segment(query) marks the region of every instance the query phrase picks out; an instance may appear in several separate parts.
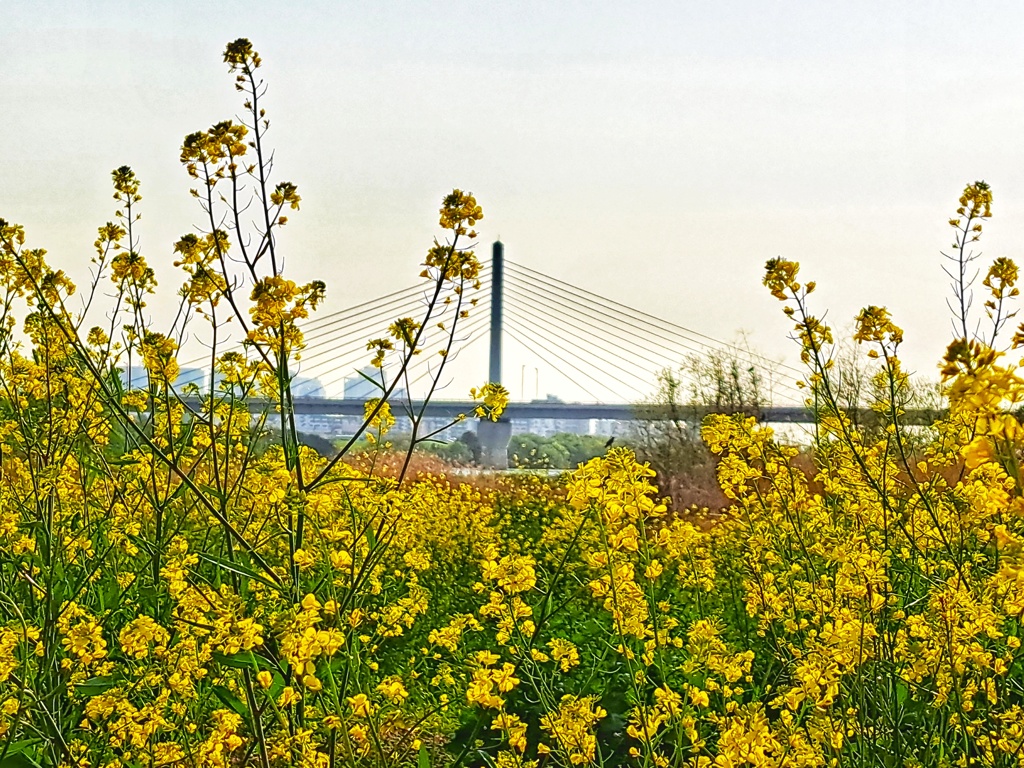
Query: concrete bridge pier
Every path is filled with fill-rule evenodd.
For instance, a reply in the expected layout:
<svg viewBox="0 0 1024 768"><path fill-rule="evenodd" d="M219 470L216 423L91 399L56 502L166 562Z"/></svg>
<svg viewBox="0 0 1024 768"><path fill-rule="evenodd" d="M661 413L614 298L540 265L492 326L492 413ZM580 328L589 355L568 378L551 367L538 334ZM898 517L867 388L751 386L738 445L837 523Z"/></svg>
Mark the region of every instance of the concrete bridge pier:
<svg viewBox="0 0 1024 768"><path fill-rule="evenodd" d="M477 435L481 448L481 464L487 468L508 469L508 445L510 441L512 432L512 425L510 420L503 418L496 422L485 419L478 420L477 429Z"/></svg>

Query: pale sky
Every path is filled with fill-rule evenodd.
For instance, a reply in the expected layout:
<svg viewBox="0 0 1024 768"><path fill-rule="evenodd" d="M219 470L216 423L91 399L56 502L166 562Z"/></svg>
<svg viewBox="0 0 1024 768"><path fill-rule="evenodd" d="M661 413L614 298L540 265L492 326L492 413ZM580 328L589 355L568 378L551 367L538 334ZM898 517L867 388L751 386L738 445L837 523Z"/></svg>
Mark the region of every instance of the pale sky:
<svg viewBox="0 0 1024 768"><path fill-rule="evenodd" d="M412 284L436 229L439 199L455 186L473 191L484 209L481 255L500 234L509 259L720 339L744 330L765 354L797 359L780 306L760 285L764 261L779 255L802 262L804 278L818 281L815 308L842 327L866 304L887 305L906 331L906 363L929 377L951 333L939 252L950 244L949 218L965 183L984 178L994 189L994 213L982 242L985 257L1019 256L1024 227L1024 9L1020 3L886 2L299 2L66 2L2 0L0 34L0 217L26 225L31 243L49 248L53 263L83 277L97 226L112 217L109 171L129 163L143 181L143 248L170 292L181 281L171 266L171 244L200 219L177 155L183 135L237 114L239 101L220 55L227 40L248 36L262 55L279 177L296 182L304 202L283 236L293 278L322 278L329 286L327 312ZM504 378L514 397L535 395L533 382L520 392L521 371L541 365L509 342ZM541 370L540 392L588 400L556 373ZM483 355L470 365L464 381L478 384L487 374ZM167 295L153 306L159 317L173 302Z"/></svg>

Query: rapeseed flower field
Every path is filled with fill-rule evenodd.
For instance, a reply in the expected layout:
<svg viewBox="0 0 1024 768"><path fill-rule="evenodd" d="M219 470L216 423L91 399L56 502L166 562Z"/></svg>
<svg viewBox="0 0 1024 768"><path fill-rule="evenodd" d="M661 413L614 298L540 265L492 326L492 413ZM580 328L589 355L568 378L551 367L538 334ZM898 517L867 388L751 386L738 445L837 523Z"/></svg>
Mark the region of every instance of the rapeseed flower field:
<svg viewBox="0 0 1024 768"><path fill-rule="evenodd" d="M869 433L854 426L836 396L832 330L811 312L812 283L800 283L797 263L772 259L763 280L793 322L817 419L812 472L766 427L741 415L710 416L701 429L729 507L712 518L670 513L648 467L619 447L554 481L514 475L488 486L414 471L408 459L382 474L370 463L323 457L296 442L290 382L303 348L302 324L324 299L323 283L297 284L285 277L275 234L301 202L294 184L270 181L258 53L240 39L224 52L244 99L244 122L224 122L185 138L181 158L209 227L175 244L182 280L180 322L167 334L152 328L145 303L158 286L138 248L140 182L127 166L113 173L117 215L98 230L94 283L81 311L70 309L75 286L16 225L0 220L0 767L343 766L638 766L710 768L805 766L1024 766L1024 678L1020 634L1024 605L1023 431L1017 413L1024 394L1019 358L1024 329L1004 342L1019 277L1012 261L998 258L985 275L984 321L970 318L969 252L991 214L993 193L983 182L968 185L949 224L955 232L952 273L963 335L951 344L942 367L948 408L923 438L906 423L910 383L898 360L903 335L885 308L867 307L857 318L856 338L877 362L871 407L882 426ZM397 318L388 336L367 341L370 360L407 363L419 352L445 359L472 304L479 264L468 243L483 212L471 194L457 190L443 200L438 223L446 235L431 246L421 267L430 302L423 318ZM173 388L185 321L207 332L218 379L184 393ZM382 445L393 422L387 387L367 405L362 433ZM504 389L485 383L472 416L497 419L508 399ZM245 336L242 349L217 347L229 323ZM141 359L145 381L123 381L119 371ZM238 212L248 203L259 213L251 231ZM92 307L113 285L114 307Z"/></svg>

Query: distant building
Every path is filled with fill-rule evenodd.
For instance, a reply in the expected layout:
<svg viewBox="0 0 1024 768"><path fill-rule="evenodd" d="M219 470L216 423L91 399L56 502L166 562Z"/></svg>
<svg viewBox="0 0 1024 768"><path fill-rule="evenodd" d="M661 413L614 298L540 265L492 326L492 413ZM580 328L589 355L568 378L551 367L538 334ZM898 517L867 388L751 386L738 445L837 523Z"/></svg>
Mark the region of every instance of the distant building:
<svg viewBox="0 0 1024 768"><path fill-rule="evenodd" d="M544 437L549 437L555 434L562 433L589 434L589 420L573 419L533 418L529 419L512 419L512 434L532 434ZM544 399L532 399L531 403L565 403L562 399L554 395L548 394Z"/></svg>
<svg viewBox="0 0 1024 768"><path fill-rule="evenodd" d="M119 373L122 385L127 389L144 389L148 387L148 374L146 370L143 366L131 366L131 369L120 369Z"/></svg>
<svg viewBox="0 0 1024 768"><path fill-rule="evenodd" d="M349 417L330 414L295 414L296 428L299 432L318 435L329 439L336 438L351 432L351 427L346 431L346 421Z"/></svg>
<svg viewBox="0 0 1024 768"><path fill-rule="evenodd" d="M368 400L381 397L382 393L381 382L386 387L390 385L386 372L372 366L366 366L355 376L349 377L344 380L344 400L352 399L364 402ZM406 399L406 389L397 387L390 396L390 402L394 405Z"/></svg>
<svg viewBox="0 0 1024 768"><path fill-rule="evenodd" d="M200 388L200 390L205 390L208 385L209 381L208 373L203 369L199 368L182 368L174 383L174 388L179 391L189 384L194 384Z"/></svg>
<svg viewBox="0 0 1024 768"><path fill-rule="evenodd" d="M321 399L326 398L326 390L319 378L299 376L295 376L292 381L292 386L291 390L294 397L313 398Z"/></svg>
<svg viewBox="0 0 1024 768"><path fill-rule="evenodd" d="M344 399L353 399L364 401L380 396L381 390L373 381L380 382L382 374L380 369L371 366L367 366L360 370L360 375L349 377L344 380ZM368 382L367 377L372 380Z"/></svg>

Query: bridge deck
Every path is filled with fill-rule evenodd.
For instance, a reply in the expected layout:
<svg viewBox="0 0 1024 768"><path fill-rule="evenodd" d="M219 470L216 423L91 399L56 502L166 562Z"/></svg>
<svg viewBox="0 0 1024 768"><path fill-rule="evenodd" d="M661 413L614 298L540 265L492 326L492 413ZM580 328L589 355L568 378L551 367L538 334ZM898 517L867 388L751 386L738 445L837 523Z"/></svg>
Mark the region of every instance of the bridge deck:
<svg viewBox="0 0 1024 768"><path fill-rule="evenodd" d="M519 420L540 419L581 420L598 419L621 420L659 420L678 419L683 420L700 419L713 409L698 407L683 407L674 412L667 407L624 404L529 402L510 402L502 419ZM357 399L300 398L294 400L296 414L363 416L364 403ZM772 423L811 423L814 419L813 414L808 408L797 406L778 406L759 409L756 414L761 421ZM435 400L428 403L424 416L432 418L455 418L460 414L472 415L475 403L467 401ZM941 414L933 411L907 411L905 423L930 424ZM267 402L260 400L251 400L250 410L260 412L267 408ZM413 401L412 406L418 412L422 405L422 401ZM402 404L397 402L393 404L393 410L398 413Z"/></svg>

